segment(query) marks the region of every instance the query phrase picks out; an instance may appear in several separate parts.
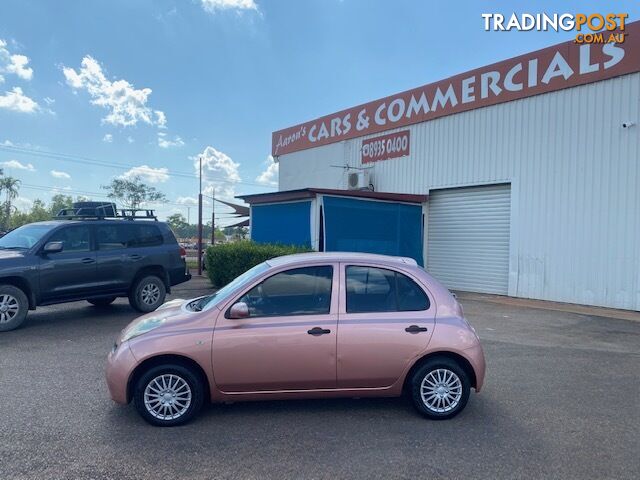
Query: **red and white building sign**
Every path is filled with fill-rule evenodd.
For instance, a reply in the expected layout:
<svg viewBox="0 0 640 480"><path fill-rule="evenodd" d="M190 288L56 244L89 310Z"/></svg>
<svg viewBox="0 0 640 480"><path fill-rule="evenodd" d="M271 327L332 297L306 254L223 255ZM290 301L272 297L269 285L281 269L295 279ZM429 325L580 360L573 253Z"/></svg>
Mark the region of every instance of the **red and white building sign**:
<svg viewBox="0 0 640 480"><path fill-rule="evenodd" d="M640 22L633 22L626 25L623 43L581 44L570 41L464 73L433 83L274 132L272 136L272 155L277 156L426 121L470 110L585 84L640 71Z"/></svg>
<svg viewBox="0 0 640 480"><path fill-rule="evenodd" d="M409 155L410 151L410 130L402 131L363 140L361 150L361 160L362 164L369 163L396 158Z"/></svg>

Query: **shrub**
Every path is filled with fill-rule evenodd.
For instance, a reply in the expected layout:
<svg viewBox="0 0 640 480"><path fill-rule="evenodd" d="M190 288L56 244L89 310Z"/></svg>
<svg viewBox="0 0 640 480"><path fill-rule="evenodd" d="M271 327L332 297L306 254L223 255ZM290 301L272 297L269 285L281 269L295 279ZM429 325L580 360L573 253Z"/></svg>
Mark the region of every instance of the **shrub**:
<svg viewBox="0 0 640 480"><path fill-rule="evenodd" d="M269 259L284 255L312 251L307 247L291 246L276 244L261 244L250 241L239 241L231 243L215 245L207 248L205 259L206 265L206 272L213 286L220 288L254 266Z"/></svg>

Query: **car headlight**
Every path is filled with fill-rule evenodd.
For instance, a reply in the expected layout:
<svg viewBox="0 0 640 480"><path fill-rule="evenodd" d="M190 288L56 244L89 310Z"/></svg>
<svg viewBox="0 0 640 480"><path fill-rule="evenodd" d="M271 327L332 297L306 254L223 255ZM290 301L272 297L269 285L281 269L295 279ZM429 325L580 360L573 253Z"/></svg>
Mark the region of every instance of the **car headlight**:
<svg viewBox="0 0 640 480"><path fill-rule="evenodd" d="M122 336L122 342L126 341L143 334L153 330L161 326L166 321L166 317L150 317L136 323L136 324L126 329Z"/></svg>

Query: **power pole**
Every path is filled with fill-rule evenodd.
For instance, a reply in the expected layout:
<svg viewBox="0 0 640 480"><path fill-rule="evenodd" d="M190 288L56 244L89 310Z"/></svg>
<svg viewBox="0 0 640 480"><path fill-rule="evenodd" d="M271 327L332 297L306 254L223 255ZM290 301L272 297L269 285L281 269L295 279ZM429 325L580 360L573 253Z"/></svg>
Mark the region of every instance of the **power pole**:
<svg viewBox="0 0 640 480"><path fill-rule="evenodd" d="M215 188L213 188L212 205L212 212L211 225L212 229L211 236L211 245L215 245Z"/></svg>
<svg viewBox="0 0 640 480"><path fill-rule="evenodd" d="M199 159L199 185L198 208L198 242L197 257L198 275L201 276L202 274L202 262L203 240L202 209L203 209L202 181L202 157L200 154Z"/></svg>

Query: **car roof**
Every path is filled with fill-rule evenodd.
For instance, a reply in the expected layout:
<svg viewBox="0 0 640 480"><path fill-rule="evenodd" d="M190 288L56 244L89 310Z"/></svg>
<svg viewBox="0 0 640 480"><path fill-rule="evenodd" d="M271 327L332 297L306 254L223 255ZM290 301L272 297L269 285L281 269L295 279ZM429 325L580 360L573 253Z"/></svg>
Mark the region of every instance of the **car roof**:
<svg viewBox="0 0 640 480"><path fill-rule="evenodd" d="M404 265L417 266L417 262L413 258L366 253L352 252L310 252L283 256L270 259L266 263L271 266L281 266L285 265L320 261L333 262L345 262L382 263L390 265Z"/></svg>
<svg viewBox="0 0 640 480"><path fill-rule="evenodd" d="M142 222L140 221L135 221L120 219L56 219L54 220L49 220L29 223L28 225L38 225L51 226L66 225L84 223L94 224L97 223L120 224L138 224L143 223L154 225L165 225L165 222L146 220Z"/></svg>

